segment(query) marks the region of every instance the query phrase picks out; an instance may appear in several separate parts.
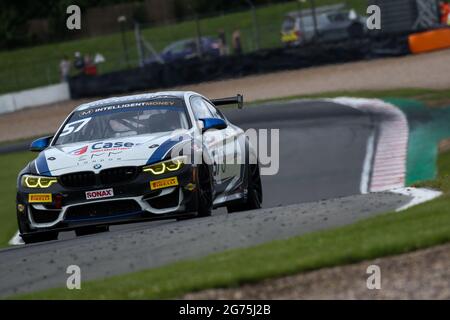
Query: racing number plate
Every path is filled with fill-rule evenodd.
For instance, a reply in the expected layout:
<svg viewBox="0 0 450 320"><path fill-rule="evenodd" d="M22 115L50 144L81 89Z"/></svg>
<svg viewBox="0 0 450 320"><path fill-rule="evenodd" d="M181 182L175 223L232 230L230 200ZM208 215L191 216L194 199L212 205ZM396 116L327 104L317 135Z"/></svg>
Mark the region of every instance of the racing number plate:
<svg viewBox="0 0 450 320"><path fill-rule="evenodd" d="M172 178L163 179L152 181L150 182L150 186L151 190L161 189L164 188L176 186L179 184L178 181L177 177L170 177Z"/></svg>

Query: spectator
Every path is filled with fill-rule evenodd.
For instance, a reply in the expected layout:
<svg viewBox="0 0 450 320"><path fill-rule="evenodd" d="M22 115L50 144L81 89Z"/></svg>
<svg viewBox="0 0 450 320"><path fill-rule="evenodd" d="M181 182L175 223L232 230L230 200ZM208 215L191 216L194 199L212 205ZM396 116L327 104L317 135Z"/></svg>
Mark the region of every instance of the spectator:
<svg viewBox="0 0 450 320"><path fill-rule="evenodd" d="M219 29L218 33L219 47L219 51L221 56L227 55L227 51L226 35L224 29Z"/></svg>
<svg viewBox="0 0 450 320"><path fill-rule="evenodd" d="M97 75L97 67L96 65L91 58L90 55L86 54L84 58L84 74L86 75L93 76Z"/></svg>
<svg viewBox="0 0 450 320"><path fill-rule="evenodd" d="M67 82L70 72L71 67L71 63L67 56L65 55L64 55L61 60L59 66L60 72L60 76L61 82Z"/></svg>
<svg viewBox="0 0 450 320"><path fill-rule="evenodd" d="M450 26L450 4L447 2L441 1L440 4L441 22L441 23L445 25Z"/></svg>
<svg viewBox="0 0 450 320"><path fill-rule="evenodd" d="M74 64L74 68L80 72L80 73L84 71L85 64L84 59L81 55L81 53L79 52L75 52L75 56L73 66Z"/></svg>
<svg viewBox="0 0 450 320"><path fill-rule="evenodd" d="M239 28L238 27L233 33L232 36L232 41L233 53L238 55L242 54L241 34Z"/></svg>
<svg viewBox="0 0 450 320"><path fill-rule="evenodd" d="M106 60L104 56L100 53L96 53L95 57L94 58L94 63L97 65L105 62Z"/></svg>

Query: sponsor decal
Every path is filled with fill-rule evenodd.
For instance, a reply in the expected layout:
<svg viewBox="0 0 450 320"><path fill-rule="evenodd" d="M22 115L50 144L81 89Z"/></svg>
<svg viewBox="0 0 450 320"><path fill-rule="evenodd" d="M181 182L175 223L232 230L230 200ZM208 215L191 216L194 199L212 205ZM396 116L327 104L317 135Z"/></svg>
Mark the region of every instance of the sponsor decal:
<svg viewBox="0 0 450 320"><path fill-rule="evenodd" d="M140 145L140 143L119 141L115 142L104 142L97 142L91 145L85 146L81 148L74 150L68 153L70 154L78 156L77 161L77 165L87 165L91 163L110 161L118 161L122 160L121 154L125 151L131 150L134 147ZM94 169L98 169L102 167L94 167Z"/></svg>
<svg viewBox="0 0 450 320"><path fill-rule="evenodd" d="M28 197L28 202L31 203L51 203L52 201L52 194L29 194Z"/></svg>
<svg viewBox="0 0 450 320"><path fill-rule="evenodd" d="M108 157L112 157L110 156L116 155L122 153L122 151L116 151L118 152L111 151L108 153Z"/></svg>
<svg viewBox="0 0 450 320"><path fill-rule="evenodd" d="M152 181L150 182L150 186L151 190L161 189L164 188L176 186L179 184L178 181L177 177L173 177L171 178L163 179Z"/></svg>
<svg viewBox="0 0 450 320"><path fill-rule="evenodd" d="M89 191L84 194L86 194L86 198L87 200L96 199L106 198L113 197L114 195L113 190L111 187L110 189L106 189L93 191Z"/></svg>
<svg viewBox="0 0 450 320"><path fill-rule="evenodd" d="M88 146L83 146L85 147L79 148L70 152L69 153L69 154L78 156L81 155L82 155L87 152L88 148Z"/></svg>
<svg viewBox="0 0 450 320"><path fill-rule="evenodd" d="M111 111L123 109L132 108L146 107L157 106L170 107L175 105L177 103L173 100L153 100L155 101L136 102L124 103L115 105L105 106L98 107L82 111L79 114L80 117L83 117L99 113Z"/></svg>
<svg viewBox="0 0 450 320"><path fill-rule="evenodd" d="M131 142L99 142L92 145L91 148L92 149L91 153L114 152L118 152L121 151L128 150L139 144Z"/></svg>
<svg viewBox="0 0 450 320"><path fill-rule="evenodd" d="M93 109L87 109L89 110L81 111L80 113L80 117L82 117L90 115L94 112Z"/></svg>
<svg viewBox="0 0 450 320"><path fill-rule="evenodd" d="M78 162L77 165L87 165L91 163L104 162L121 161L122 159L123 158L119 155L124 151L111 151L107 152L102 152L87 154L83 155L78 158Z"/></svg>

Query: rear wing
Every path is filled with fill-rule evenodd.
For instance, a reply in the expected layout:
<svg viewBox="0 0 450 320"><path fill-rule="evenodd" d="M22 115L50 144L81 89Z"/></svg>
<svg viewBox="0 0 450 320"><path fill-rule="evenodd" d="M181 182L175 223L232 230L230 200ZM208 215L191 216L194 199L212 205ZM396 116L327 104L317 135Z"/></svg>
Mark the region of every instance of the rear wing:
<svg viewBox="0 0 450 320"><path fill-rule="evenodd" d="M243 96L242 94L238 94L234 97L230 97L217 99L212 99L211 102L216 106L228 105L233 104L237 104L238 108L241 109L243 108Z"/></svg>

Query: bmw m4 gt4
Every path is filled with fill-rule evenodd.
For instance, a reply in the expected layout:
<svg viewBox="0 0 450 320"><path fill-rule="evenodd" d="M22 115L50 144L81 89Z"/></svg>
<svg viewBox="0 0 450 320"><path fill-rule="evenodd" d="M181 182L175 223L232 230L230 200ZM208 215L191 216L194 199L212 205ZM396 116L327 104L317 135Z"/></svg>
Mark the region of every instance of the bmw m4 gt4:
<svg viewBox="0 0 450 320"><path fill-rule="evenodd" d="M56 239L61 231L75 230L77 236L110 230L109 225L157 219L180 219L209 216L213 208L224 206L231 212L260 208L262 201L262 187L257 156L243 130L229 122L216 106L235 103L242 107L242 96L212 100L193 92L163 92L107 99L81 105L69 115L54 136L37 139L31 145L30 150L40 154L19 173L17 184L17 215L20 233L25 243L29 243Z"/></svg>

